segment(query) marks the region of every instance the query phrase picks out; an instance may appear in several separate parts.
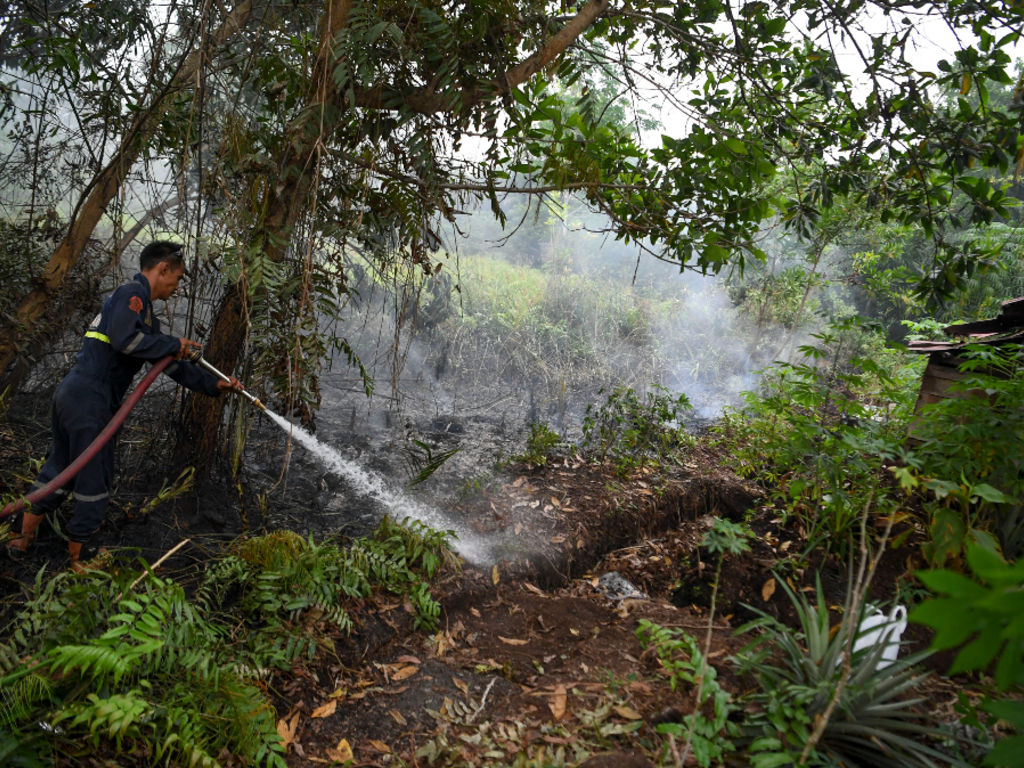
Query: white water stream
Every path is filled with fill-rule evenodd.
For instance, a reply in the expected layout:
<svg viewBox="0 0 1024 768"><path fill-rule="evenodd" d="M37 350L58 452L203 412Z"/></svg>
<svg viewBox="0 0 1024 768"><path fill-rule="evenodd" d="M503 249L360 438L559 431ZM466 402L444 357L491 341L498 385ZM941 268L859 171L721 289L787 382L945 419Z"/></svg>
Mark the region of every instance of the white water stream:
<svg viewBox="0 0 1024 768"><path fill-rule="evenodd" d="M309 432L267 409L266 414L295 440L314 454L333 472L345 478L357 493L374 499L384 506L393 519L400 521L405 518L414 519L437 530L453 530L458 538L454 543L455 550L468 561L478 564L489 562L489 546L481 537L445 517L440 511L407 497L397 494L387 487L384 478L377 473L367 469L344 457L331 447L320 442Z"/></svg>

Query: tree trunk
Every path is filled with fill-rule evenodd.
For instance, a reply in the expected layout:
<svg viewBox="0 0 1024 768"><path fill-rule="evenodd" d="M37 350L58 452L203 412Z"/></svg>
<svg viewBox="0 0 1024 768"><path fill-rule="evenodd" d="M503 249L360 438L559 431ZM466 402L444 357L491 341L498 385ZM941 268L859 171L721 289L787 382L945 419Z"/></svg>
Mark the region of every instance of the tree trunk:
<svg viewBox="0 0 1024 768"><path fill-rule="evenodd" d="M0 392L8 385L7 370L13 366L13 372L20 380L24 374L24 364L13 365L22 352L37 335L40 324L56 295L63 290L70 272L76 265L84 248L104 214L107 206L114 199L142 151L159 128L160 122L173 97L190 86L202 61L202 51L193 51L185 60L169 84L155 95L151 104L136 115L113 157L95 178L87 197L73 216L66 236L53 253L34 289L21 300L12 318L0 330ZM252 14L252 0L242 0L231 12L219 29L210 36L210 47L219 47L227 42L245 26Z"/></svg>
<svg viewBox="0 0 1024 768"><path fill-rule="evenodd" d="M266 209L269 213L265 221L250 234L251 241L262 237L269 258L277 262L284 257L296 224L308 206L317 169L316 152L324 140L323 132L313 138L307 135L301 125L292 131L292 140L285 143L286 149L279 166L283 183L280 188L270 188ZM191 465L201 472L212 465L222 443L219 436L225 398L211 398L189 394L176 463L180 466ZM210 341L204 354L219 370L230 374L236 370L246 341L251 304L243 283L228 288L216 312L209 336ZM329 0L319 23L319 50L306 100L307 107L325 104L335 97L336 87L330 74L332 59L331 43L347 22L352 0Z"/></svg>
<svg viewBox="0 0 1024 768"><path fill-rule="evenodd" d="M226 396L215 398L190 393L186 401L184 426L176 451L175 464L180 467L191 464L201 474L209 467L221 444L220 433L221 416ZM244 290L237 284L227 288L216 313L210 343L204 347L203 354L207 360L221 371L230 372L234 370L246 340L248 331L248 301Z"/></svg>

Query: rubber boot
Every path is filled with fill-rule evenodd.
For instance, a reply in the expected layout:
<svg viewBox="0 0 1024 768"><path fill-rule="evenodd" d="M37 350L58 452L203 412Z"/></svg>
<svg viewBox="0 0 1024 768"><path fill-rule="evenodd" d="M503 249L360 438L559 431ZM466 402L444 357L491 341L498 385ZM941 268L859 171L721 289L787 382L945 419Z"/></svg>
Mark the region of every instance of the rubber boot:
<svg viewBox="0 0 1024 768"><path fill-rule="evenodd" d="M23 514L20 535L13 538L7 545L10 549L20 553L25 553L34 539L36 530L44 518L44 515L36 515L27 512Z"/></svg>
<svg viewBox="0 0 1024 768"><path fill-rule="evenodd" d="M69 555L69 569L79 574L94 570L101 570L105 568L109 560L108 551L104 548L100 548L95 558L84 563L80 561L81 550L83 545L79 542L68 541Z"/></svg>
<svg viewBox="0 0 1024 768"><path fill-rule="evenodd" d="M83 573L86 569L79 561L82 545L82 543L78 542L68 541L69 557L69 569L76 573Z"/></svg>

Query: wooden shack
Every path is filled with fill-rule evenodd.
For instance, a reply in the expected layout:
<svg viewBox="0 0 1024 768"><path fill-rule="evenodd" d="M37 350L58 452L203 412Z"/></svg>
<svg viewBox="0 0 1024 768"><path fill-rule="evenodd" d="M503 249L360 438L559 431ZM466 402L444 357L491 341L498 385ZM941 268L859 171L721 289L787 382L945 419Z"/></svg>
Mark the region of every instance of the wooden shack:
<svg viewBox="0 0 1024 768"><path fill-rule="evenodd" d="M915 414L919 414L924 406L954 397L970 396L971 391L949 392L950 386L966 377L958 368L963 360L959 353L967 344L981 344L997 346L1009 344L1024 344L1024 296L1002 302L1000 315L995 318L952 325L943 329L951 341L911 341L908 346L909 351L928 355L928 363L923 374L919 394L915 408ZM910 424L909 435L913 442L915 421ZM998 372L990 371L996 376Z"/></svg>

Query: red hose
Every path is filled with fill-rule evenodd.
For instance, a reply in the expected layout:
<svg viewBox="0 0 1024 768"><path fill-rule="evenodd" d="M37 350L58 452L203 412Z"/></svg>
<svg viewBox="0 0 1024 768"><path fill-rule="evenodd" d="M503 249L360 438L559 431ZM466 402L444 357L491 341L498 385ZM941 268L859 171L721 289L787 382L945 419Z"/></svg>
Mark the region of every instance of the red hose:
<svg viewBox="0 0 1024 768"><path fill-rule="evenodd" d="M117 431L148 388L162 371L174 360L174 356L168 356L155 363L104 429L83 453L55 478L44 486L9 504L0 513L0 518L6 517L47 497L62 487L78 473L99 451L104 445Z"/></svg>

